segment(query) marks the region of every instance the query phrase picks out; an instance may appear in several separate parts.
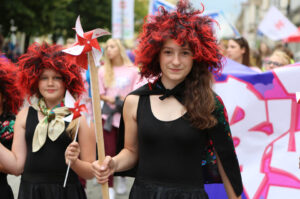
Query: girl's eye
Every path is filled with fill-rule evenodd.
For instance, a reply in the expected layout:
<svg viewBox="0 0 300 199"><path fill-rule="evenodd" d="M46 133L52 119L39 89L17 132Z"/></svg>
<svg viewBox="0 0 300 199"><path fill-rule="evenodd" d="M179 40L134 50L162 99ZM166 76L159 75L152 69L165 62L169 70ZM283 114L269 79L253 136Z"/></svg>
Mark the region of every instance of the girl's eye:
<svg viewBox="0 0 300 199"><path fill-rule="evenodd" d="M41 75L40 80L46 80L48 78L44 76L42 76Z"/></svg>
<svg viewBox="0 0 300 199"><path fill-rule="evenodd" d="M184 50L183 55L189 55L192 54L188 51L185 51Z"/></svg>
<svg viewBox="0 0 300 199"><path fill-rule="evenodd" d="M62 77L61 76L57 76L53 78L57 80L62 80Z"/></svg>
<svg viewBox="0 0 300 199"><path fill-rule="evenodd" d="M171 54L171 51L170 50L166 50L162 52L165 54Z"/></svg>

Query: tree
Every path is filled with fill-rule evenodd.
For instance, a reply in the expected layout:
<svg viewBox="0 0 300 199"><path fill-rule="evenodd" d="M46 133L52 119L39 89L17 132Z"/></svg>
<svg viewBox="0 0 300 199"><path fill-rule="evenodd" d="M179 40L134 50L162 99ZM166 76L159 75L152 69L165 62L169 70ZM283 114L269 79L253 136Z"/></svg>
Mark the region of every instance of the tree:
<svg viewBox="0 0 300 199"><path fill-rule="evenodd" d="M134 10L135 14L135 33L139 33L140 32L144 21L144 17L147 16L148 12L149 2L149 0L135 0L135 6Z"/></svg>
<svg viewBox="0 0 300 199"><path fill-rule="evenodd" d="M28 45L30 36L39 36L47 34L53 34L55 38L58 35L62 35L65 37L74 37L74 32L72 29L75 25L76 18L80 14L82 17L82 23L86 31L98 27L110 29L111 25L111 0L81 0L83 1L75 0L38 0L40 1L32 0L1 0L0 5L0 11L1 15L0 19L0 23L2 26L4 36L9 33L11 24L10 23L12 18L16 27L17 25L18 31L26 32L26 42Z"/></svg>

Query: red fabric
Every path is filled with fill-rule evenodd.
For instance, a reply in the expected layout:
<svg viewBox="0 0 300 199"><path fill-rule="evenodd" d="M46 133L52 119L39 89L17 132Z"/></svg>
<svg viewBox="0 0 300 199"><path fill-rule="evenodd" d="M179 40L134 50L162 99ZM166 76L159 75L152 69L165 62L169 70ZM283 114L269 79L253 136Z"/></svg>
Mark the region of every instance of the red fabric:
<svg viewBox="0 0 300 199"><path fill-rule="evenodd" d="M113 126L111 131L109 132L103 129L103 133L105 149L105 155L108 155L112 157L116 155L117 138L118 128L117 128ZM108 183L109 187L113 187L113 176L110 176L109 179ZM105 121L106 120L102 120L102 123L104 127Z"/></svg>
<svg viewBox="0 0 300 199"><path fill-rule="evenodd" d="M284 42L289 43L296 42L300 42L300 28L299 26L297 33L291 35L284 40Z"/></svg>
<svg viewBox="0 0 300 199"><path fill-rule="evenodd" d="M188 43L194 54L194 66L199 67L207 67L213 72L219 72L222 67L221 61L222 57L214 35L212 26L215 21L207 16L201 16L204 10L193 10L188 2L189 1L181 0L177 6L177 11L168 12L162 6L155 15L149 15L145 20L142 31L139 37L137 49L135 51L136 57L135 64L140 67L142 76L147 78L156 77L161 74L160 66L158 62L159 53L164 41L170 38L176 40L177 43L181 45Z"/></svg>
<svg viewBox="0 0 300 199"><path fill-rule="evenodd" d="M44 69L52 69L60 73L63 77L64 82L66 87L74 97L75 96L79 97L81 93L85 90L83 81L81 75L81 68L75 63L75 59L62 52L62 47L58 45L50 45L46 43L41 44L35 43L28 48L27 52L20 57L18 62L19 70L18 74L19 78L18 82L20 86L28 97L38 94L38 84L39 78Z"/></svg>
<svg viewBox="0 0 300 199"><path fill-rule="evenodd" d="M4 58L0 58L0 92L2 95L2 100L5 99L5 101L3 105L3 110L6 114L10 112L16 114L23 103L23 95L18 86L16 83L16 81L17 67L11 62L8 59Z"/></svg>

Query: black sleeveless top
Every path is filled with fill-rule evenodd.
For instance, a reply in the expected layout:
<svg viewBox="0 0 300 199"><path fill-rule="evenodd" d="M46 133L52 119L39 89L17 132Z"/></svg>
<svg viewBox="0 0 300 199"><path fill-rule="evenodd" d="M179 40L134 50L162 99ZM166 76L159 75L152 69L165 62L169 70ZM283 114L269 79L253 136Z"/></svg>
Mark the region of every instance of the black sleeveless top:
<svg viewBox="0 0 300 199"><path fill-rule="evenodd" d="M72 141L68 134L64 131L54 142L47 136L46 141L44 145L40 150L36 152L32 152L32 141L34 133L36 127L39 122L38 117L38 113L33 107L29 107L28 114L26 122L26 129L25 136L27 148L27 154L24 169L22 176L22 180L23 180L35 183L59 183L63 184L67 167L64 154L67 147ZM70 169L68 180L68 183L78 182L78 178L76 173ZM66 128L68 124L66 121Z"/></svg>
<svg viewBox="0 0 300 199"><path fill-rule="evenodd" d="M138 134L139 148L139 159L137 173L137 178L141 177L146 180L154 181L162 183L174 184L186 187L194 187L203 188L203 177L201 164L204 151L204 147L207 141L207 134L191 126L191 125L187 118L189 116L186 114L179 118L171 121L162 121L156 118L152 113L149 96L140 96L137 113Z"/></svg>
<svg viewBox="0 0 300 199"><path fill-rule="evenodd" d="M4 113L0 115L0 143L4 145L6 148L11 149L13 136L13 127L15 120L15 115L9 113L7 114ZM7 174L2 172L0 172L0 190L1 198L9 199L13 199L13 193L7 181Z"/></svg>

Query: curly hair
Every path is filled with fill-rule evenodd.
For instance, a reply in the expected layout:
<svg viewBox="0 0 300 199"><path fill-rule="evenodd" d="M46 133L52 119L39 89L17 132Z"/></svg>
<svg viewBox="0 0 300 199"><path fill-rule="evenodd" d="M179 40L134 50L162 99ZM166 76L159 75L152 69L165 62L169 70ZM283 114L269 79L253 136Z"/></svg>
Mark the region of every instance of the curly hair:
<svg viewBox="0 0 300 199"><path fill-rule="evenodd" d="M3 105L2 103L4 113L10 113L17 114L17 113L19 109L23 104L23 95L18 86L15 80L16 78L17 71L17 67L11 62L7 59L3 57L1 58L0 59L0 92L2 96Z"/></svg>
<svg viewBox="0 0 300 199"><path fill-rule="evenodd" d="M56 45L50 45L46 43L40 44L34 43L28 48L27 52L20 57L18 63L19 68L18 77L18 83L28 97L28 98L34 96L41 97L39 92L38 83L40 76L44 69L52 69L56 71L62 75L65 86L70 92L74 96L79 97L85 89L83 80L81 76L81 68L76 64L74 59L70 56L61 51L63 49L62 46Z"/></svg>
<svg viewBox="0 0 300 199"><path fill-rule="evenodd" d="M172 39L181 46L188 44L193 53L193 66L191 72L186 78L185 87L185 104L191 121L194 126L201 129L208 128L214 126L217 122L212 113L215 108L215 104L214 95L211 87L213 79L211 74L220 72L222 68L222 56L215 37L212 26L215 21L209 17L201 15L205 9L202 4L202 10L193 10L188 0L180 0L177 5L177 10L169 12L161 7L156 15L151 15L145 18L143 30L140 34L138 42L138 46L135 52L136 56L135 62L140 68L141 76L147 78L157 78L161 75L161 71L159 61L159 54L164 42L168 39Z"/></svg>

